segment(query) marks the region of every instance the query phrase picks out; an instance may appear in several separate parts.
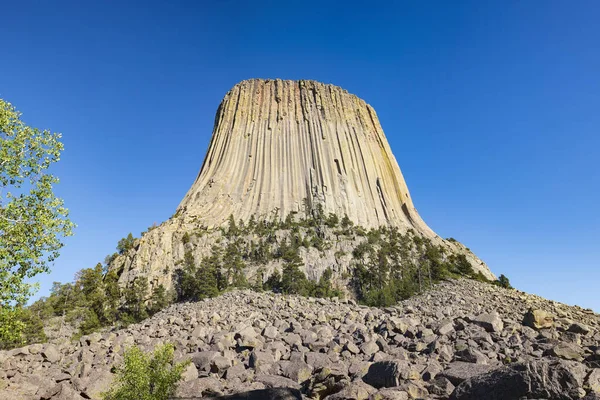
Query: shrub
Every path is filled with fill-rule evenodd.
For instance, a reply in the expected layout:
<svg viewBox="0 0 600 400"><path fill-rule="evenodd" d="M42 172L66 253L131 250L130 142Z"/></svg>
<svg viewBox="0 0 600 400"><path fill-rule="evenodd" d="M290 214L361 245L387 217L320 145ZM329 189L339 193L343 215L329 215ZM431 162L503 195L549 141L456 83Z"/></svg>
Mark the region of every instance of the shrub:
<svg viewBox="0 0 600 400"><path fill-rule="evenodd" d="M185 244L189 243L190 241L190 236L188 232L185 232L182 237L182 243Z"/></svg>
<svg viewBox="0 0 600 400"><path fill-rule="evenodd" d="M125 352L123 364L117 368L116 377L110 390L102 395L103 400L166 400L174 395L178 383L184 370L190 362L189 360L181 363L173 363L174 346L169 344L156 347L152 354L146 354L137 347L132 347Z"/></svg>
<svg viewBox="0 0 600 400"><path fill-rule="evenodd" d="M496 282L497 285L504 288L512 288L509 279L504 275L502 273Z"/></svg>

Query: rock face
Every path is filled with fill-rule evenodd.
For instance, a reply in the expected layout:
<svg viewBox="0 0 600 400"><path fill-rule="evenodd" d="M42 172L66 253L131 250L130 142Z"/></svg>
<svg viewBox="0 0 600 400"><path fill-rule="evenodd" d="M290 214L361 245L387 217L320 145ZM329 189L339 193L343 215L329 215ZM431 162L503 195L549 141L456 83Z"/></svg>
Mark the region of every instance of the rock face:
<svg viewBox="0 0 600 400"><path fill-rule="evenodd" d="M222 225L232 213L236 219L249 220L251 216L269 216L276 209L283 218L291 212L304 212L304 199L314 205L321 204L325 211L348 216L352 221L367 228L383 225L395 225L414 229L430 237L436 236L418 215L399 167L389 146L374 109L362 100L339 87L311 81L262 80L254 79L240 82L226 95L218 109L211 143L199 175L178 208L182 216L195 217L207 226Z"/></svg>
<svg viewBox="0 0 600 400"><path fill-rule="evenodd" d="M192 359L175 396L235 399L432 399L555 399L598 398L600 391L600 316L587 310L567 306L523 293L469 280L440 283L432 290L389 308L381 309L355 305L352 301L327 300L242 291L234 291L201 302L176 304L139 323L125 329L85 335L76 343L33 345L0 353L0 399L98 399L114 378L111 367L122 362L125 349L135 344L147 351L164 342L174 343L176 360ZM554 317L556 322L552 327L538 331L522 324L523 318L532 306ZM491 330L481 325L481 315L490 315L503 322ZM576 361L568 354L551 350L575 344L580 358ZM585 333L573 333L572 324L586 325Z"/></svg>
<svg viewBox="0 0 600 400"><path fill-rule="evenodd" d="M230 216L243 221L278 218L283 219L291 213L304 214L321 207L326 216L333 212L341 218L345 215L354 223L362 227L395 226L402 232L410 230L444 248L448 254L464 254L475 270L491 280L496 278L484 263L459 242L440 239L423 221L415 209L406 184L373 108L357 97L338 87L311 81L255 80L238 83L227 94L218 108L211 142L200 172L172 218L144 234L133 250L116 258L110 268L118 272L121 285L127 285L138 276L146 276L152 288L162 283L167 289L172 287L171 277L184 258L185 251L192 252L196 261L208 256L213 243L223 240L218 228L226 225ZM302 254L305 274L311 279L318 279L326 268L332 267L337 277L349 272L349 259L340 259L336 254L352 252L351 244L324 229L322 234L334 244L326 249ZM262 266L269 275L278 265L271 264Z"/></svg>

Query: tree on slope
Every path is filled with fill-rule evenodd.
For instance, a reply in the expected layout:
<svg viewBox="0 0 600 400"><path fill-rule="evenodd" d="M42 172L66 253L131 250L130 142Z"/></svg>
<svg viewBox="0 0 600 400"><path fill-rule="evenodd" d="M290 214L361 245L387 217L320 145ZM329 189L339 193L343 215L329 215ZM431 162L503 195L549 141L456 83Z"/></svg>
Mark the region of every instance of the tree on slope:
<svg viewBox="0 0 600 400"><path fill-rule="evenodd" d="M63 146L60 140L60 134L27 126L21 120L21 114L9 103L0 98L0 341L19 338L23 329L23 323L18 320L17 305L25 303L35 290L35 286L26 281L41 273L48 272L50 264L58 257L63 237L71 235L73 226L62 200L53 193L53 185L58 183L58 179L47 171L50 166L59 160Z"/></svg>
<svg viewBox="0 0 600 400"><path fill-rule="evenodd" d="M117 368L115 378L109 391L101 395L104 400L166 400L173 397L178 383L185 369L189 365L190 359L179 363L174 362L174 345L166 344L161 346L157 346L152 354L146 354L138 347L132 347L125 350L123 364Z"/></svg>

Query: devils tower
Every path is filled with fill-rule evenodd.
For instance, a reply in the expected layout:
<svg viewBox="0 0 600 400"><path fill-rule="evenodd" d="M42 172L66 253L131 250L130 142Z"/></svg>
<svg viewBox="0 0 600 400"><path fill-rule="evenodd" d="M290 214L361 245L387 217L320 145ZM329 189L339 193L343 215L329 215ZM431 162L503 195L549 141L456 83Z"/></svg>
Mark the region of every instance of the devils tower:
<svg viewBox="0 0 600 400"><path fill-rule="evenodd" d="M363 100L334 85L305 80L296 81L251 79L238 83L225 96L217 110L212 138L200 172L171 219L144 234L129 251L113 259L110 268L118 273L121 284L125 286L140 276L147 278L152 288L161 283L168 288L173 286L172 276L187 258L197 263L209 256L215 244L226 247L229 239L224 236L224 227L233 222L270 221L302 216L317 209L324 215L335 215L350 221L364 232L371 228L390 227L427 241L447 255L463 255L475 271L490 279L496 278L481 260L460 243L442 239L429 228L417 213L401 171L391 150L374 109ZM243 274L255 278L259 272L269 274L281 269L278 248L287 241L301 240L304 245L295 247L304 263L303 272L311 279L318 279L326 269L331 269L344 287L353 269L352 251L360 241L355 235L340 237L339 232L324 226L311 234L297 230L293 237L288 233L279 234L271 232L267 243L255 231L247 233L235 243L245 263ZM420 263L417 243L417 249L411 253L415 263Z"/></svg>
<svg viewBox="0 0 600 400"><path fill-rule="evenodd" d="M236 84L226 95L218 109L211 143L199 175L179 207L183 215L197 217L209 226L223 224L231 214L245 221L253 215L267 215L277 209L283 217L290 212L302 212L304 200L321 204L325 211L347 216L357 224L367 227L392 225L415 229L428 236L435 236L418 215L399 167L392 153L374 109L364 101L337 86L311 81L265 80L253 79Z"/></svg>

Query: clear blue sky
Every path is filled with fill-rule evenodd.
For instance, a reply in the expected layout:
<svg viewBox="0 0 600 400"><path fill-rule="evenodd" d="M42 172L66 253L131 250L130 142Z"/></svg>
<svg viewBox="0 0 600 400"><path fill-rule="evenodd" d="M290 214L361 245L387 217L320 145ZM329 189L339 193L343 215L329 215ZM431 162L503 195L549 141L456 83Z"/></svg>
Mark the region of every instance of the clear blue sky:
<svg viewBox="0 0 600 400"><path fill-rule="evenodd" d="M209 141L216 109L223 95L237 82L251 77L318 80L340 85L375 107L418 209L427 223L441 236L458 238L486 261L496 274L505 273L517 288L562 302L600 309L600 220L597 208L600 195L600 2L582 1L480 1L380 2L196 1L91 2L37 1L8 2L2 6L2 60L0 64L0 95L20 108L27 123L63 133L66 150L54 171L63 180L56 190L65 200L78 227L74 237L69 238L50 275L41 276L42 295L47 294L52 281L70 281L77 270L93 266L115 250L117 241L131 231L134 235L170 217L198 173Z"/></svg>

